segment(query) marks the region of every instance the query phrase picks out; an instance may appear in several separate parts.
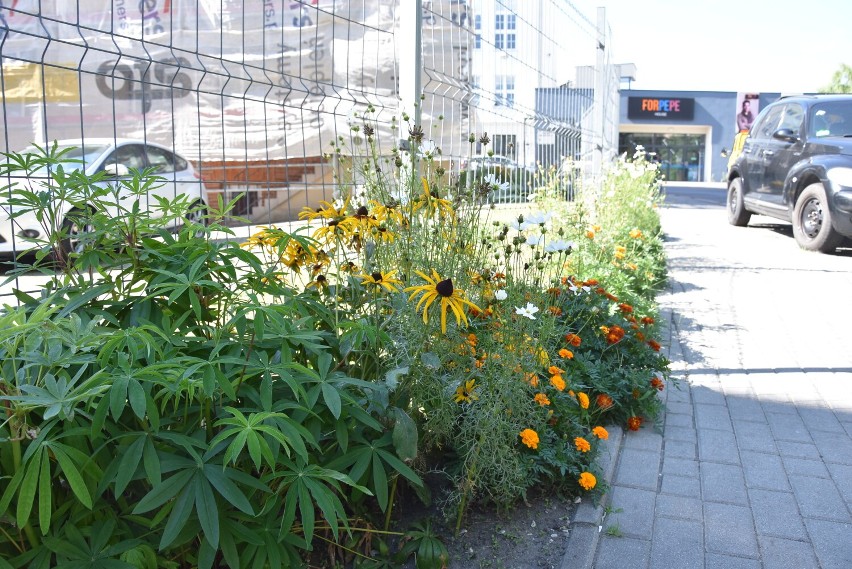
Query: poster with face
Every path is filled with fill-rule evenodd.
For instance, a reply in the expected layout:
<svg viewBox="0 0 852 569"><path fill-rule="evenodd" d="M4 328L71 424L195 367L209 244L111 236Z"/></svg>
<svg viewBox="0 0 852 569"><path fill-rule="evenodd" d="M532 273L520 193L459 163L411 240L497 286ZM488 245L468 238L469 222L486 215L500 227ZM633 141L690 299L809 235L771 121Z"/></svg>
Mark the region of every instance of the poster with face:
<svg viewBox="0 0 852 569"><path fill-rule="evenodd" d="M755 119L759 111L759 94L755 93L737 93L736 121L736 128L738 132L748 131Z"/></svg>

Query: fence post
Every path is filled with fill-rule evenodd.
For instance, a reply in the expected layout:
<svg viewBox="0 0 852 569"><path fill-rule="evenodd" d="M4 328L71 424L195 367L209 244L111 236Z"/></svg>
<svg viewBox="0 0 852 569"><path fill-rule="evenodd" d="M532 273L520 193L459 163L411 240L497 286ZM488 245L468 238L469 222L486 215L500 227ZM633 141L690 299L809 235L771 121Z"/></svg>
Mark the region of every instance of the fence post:
<svg viewBox="0 0 852 569"><path fill-rule="evenodd" d="M595 85L594 136L594 145L592 150L593 168L593 174L597 179L602 174L605 137L605 102L609 95L605 90L607 86L606 77L606 7L597 7L597 39L595 73Z"/></svg>
<svg viewBox="0 0 852 569"><path fill-rule="evenodd" d="M414 124L421 125L421 108L423 56L422 51L422 32L423 4L422 0L400 0L400 42L398 67L399 78L400 120L403 112L407 110ZM404 139L405 132L400 132L400 138ZM402 120L399 125L402 129Z"/></svg>

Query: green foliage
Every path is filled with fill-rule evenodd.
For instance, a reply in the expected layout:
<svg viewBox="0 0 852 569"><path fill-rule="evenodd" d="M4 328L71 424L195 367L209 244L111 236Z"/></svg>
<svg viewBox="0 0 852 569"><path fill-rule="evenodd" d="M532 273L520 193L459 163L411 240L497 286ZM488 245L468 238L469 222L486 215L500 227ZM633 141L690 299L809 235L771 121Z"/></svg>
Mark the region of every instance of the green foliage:
<svg viewBox="0 0 852 569"><path fill-rule="evenodd" d="M826 85L820 88L820 92L825 93L852 93L852 66L845 64L841 64L832 76L831 81Z"/></svg>
<svg viewBox="0 0 852 569"><path fill-rule="evenodd" d="M186 217L191 205L180 199L161 202L155 215L144 208L114 209L110 189L93 191L95 179L62 172L61 159L47 151L44 156L10 156L9 168L35 169L46 163L58 166L45 194L9 187L15 207L36 210L51 230L34 267L50 277L40 296L17 291L18 306L6 306L0 316L0 405L4 410L0 441L0 558L10 567L178 568L183 567L299 567L319 538L341 539L350 534L350 519L390 508L389 488L400 475L413 487L421 484L419 476L396 455L399 447L409 459L416 444L409 416L388 404L387 389L373 374L380 369L357 355L375 345L377 336L353 337L352 327L341 325L338 315L309 292L298 292L269 272L262 259L231 241L215 242L207 238L211 231L227 231L212 214L210 226L186 222L176 234L165 229L164 215ZM76 250L62 247L67 235L51 216L49 192L77 203L90 229ZM143 172L121 183L141 198L156 181ZM310 246L306 238L293 234L286 243Z"/></svg>

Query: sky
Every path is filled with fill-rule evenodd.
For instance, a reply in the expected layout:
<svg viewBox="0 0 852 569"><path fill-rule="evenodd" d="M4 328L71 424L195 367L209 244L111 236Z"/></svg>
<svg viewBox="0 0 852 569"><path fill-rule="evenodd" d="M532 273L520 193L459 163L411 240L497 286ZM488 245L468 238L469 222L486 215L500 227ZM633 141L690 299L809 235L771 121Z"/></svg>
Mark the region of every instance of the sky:
<svg viewBox="0 0 852 569"><path fill-rule="evenodd" d="M852 0L812 0L801 2L793 0L575 0L575 5L583 12L596 16L598 6L606 8L606 18L612 33L611 51L614 63L633 63L638 67L631 89L799 93L817 91L829 82L842 63L852 66Z"/></svg>

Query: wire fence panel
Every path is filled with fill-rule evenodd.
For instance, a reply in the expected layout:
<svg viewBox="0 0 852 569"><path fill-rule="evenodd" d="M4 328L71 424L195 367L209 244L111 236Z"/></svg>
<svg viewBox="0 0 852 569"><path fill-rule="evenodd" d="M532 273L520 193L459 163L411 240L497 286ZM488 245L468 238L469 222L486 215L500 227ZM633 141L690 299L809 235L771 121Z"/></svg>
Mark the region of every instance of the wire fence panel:
<svg viewBox="0 0 852 569"><path fill-rule="evenodd" d="M296 219L303 208L333 199L349 162L331 149L342 141L349 153L357 153L364 116L369 117L380 154L402 147L415 121L424 129L427 150L438 151L450 182L461 183L477 167L517 170L527 177L539 167L560 167L565 157L581 165L592 178L617 147L618 76L605 48L609 34L599 15L585 15L568 0L517 1L511 0L79 0L75 1L0 0L0 115L3 152L19 151L30 145L70 139L87 148L98 139L158 144L192 164L203 182L208 203L239 198L234 211L252 223L277 223ZM26 249L26 242L2 215L0 254L12 255ZM407 33L404 11L414 5L419 33Z"/></svg>

